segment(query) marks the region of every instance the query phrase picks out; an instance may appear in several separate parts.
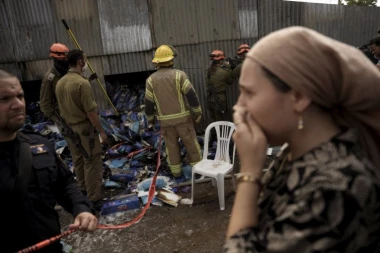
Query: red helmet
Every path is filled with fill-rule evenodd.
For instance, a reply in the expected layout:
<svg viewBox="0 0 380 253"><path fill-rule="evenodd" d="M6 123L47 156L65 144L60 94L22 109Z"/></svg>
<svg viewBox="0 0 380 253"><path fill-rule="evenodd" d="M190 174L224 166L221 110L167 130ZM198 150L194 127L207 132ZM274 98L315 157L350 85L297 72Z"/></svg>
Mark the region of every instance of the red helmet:
<svg viewBox="0 0 380 253"><path fill-rule="evenodd" d="M225 59L225 57L223 51L219 50L213 50L211 54L210 55L210 59L213 60L218 60Z"/></svg>
<svg viewBox="0 0 380 253"><path fill-rule="evenodd" d="M250 48L247 44L241 44L238 49L237 52L239 54L243 54L241 53L247 52L251 49Z"/></svg>
<svg viewBox="0 0 380 253"><path fill-rule="evenodd" d="M50 48L50 57L52 57L59 60L66 60L67 54L69 51L68 47L63 44L59 43L54 43Z"/></svg>

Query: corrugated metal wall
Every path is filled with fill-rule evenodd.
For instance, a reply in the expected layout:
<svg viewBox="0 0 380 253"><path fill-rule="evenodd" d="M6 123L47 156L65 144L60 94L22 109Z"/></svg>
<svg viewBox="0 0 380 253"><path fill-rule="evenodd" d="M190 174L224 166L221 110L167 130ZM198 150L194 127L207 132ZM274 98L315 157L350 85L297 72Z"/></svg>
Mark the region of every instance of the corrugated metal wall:
<svg viewBox="0 0 380 253"><path fill-rule="evenodd" d="M104 54L103 50L98 8L96 0L63 0L65 1L57 0L51 0L51 10L54 16L55 34L56 35L55 40L71 47L69 48L76 48L69 36L61 21L63 19L65 19L80 45L85 52L87 56L99 56Z"/></svg>
<svg viewBox="0 0 380 253"><path fill-rule="evenodd" d="M98 5L101 34L103 49L103 54L107 55L131 52L136 52L148 50L152 48L152 45L149 15L147 1L145 0L97 0Z"/></svg>
<svg viewBox="0 0 380 253"><path fill-rule="evenodd" d="M259 37L258 26L258 0L239 0L238 2L240 34L240 38L245 39L257 38Z"/></svg>
<svg viewBox="0 0 380 253"><path fill-rule="evenodd" d="M198 14L197 5L197 1L179 0L172 1L164 0L151 0L150 2L152 18L153 36L156 47L162 44L180 45L189 44L195 44L199 42L198 23L197 12Z"/></svg>
<svg viewBox="0 0 380 253"><path fill-rule="evenodd" d="M110 75L126 73L141 72L143 71L154 70L154 66L151 62L153 55L153 51L143 51L145 52L119 54L104 56L102 58L103 62L104 74L106 75Z"/></svg>
<svg viewBox="0 0 380 253"><path fill-rule="evenodd" d="M281 1L273 0L268 1L266 0L259 0L258 11L258 23L259 37L265 36L267 34L273 31L283 28L291 26L300 25L300 11L302 6L307 3Z"/></svg>
<svg viewBox="0 0 380 253"><path fill-rule="evenodd" d="M2 47L2 51L6 54L1 54L0 58L0 62L9 62L37 60L42 59L46 59L46 52L50 45L50 41L54 40L54 31L53 20L49 0L35 0L23 1L3 0L0 6L1 8L0 14L5 22L1 24L7 27L3 30L6 32L1 34L1 45L5 44L5 49L9 50L9 52L4 52Z"/></svg>
<svg viewBox="0 0 380 253"><path fill-rule="evenodd" d="M308 4L304 5L301 11L301 20L300 24L305 26L316 30L326 35L336 39L343 39L344 23L344 11L346 7L341 6L337 5L328 5ZM366 39L368 40L372 37L370 36ZM362 40L365 38L361 38Z"/></svg>
<svg viewBox="0 0 380 253"><path fill-rule="evenodd" d="M362 40L365 38L370 38L374 37L374 32L378 31L380 27L380 14L379 12L380 8L376 7L360 8L355 8L354 6L350 6L345 8L344 13L344 26L343 37L341 40L352 45L356 46L360 46L368 42Z"/></svg>
<svg viewBox="0 0 380 253"><path fill-rule="evenodd" d="M217 41L202 43L195 45L191 45L177 46L176 48L179 54L178 60L175 63L175 67L184 70L188 75L190 80L194 86L198 93L203 110L205 114L205 124L210 123L210 118L207 110L206 91L206 71L211 63L208 55L215 49L220 49L228 56L234 56L239 45L244 43L245 44L253 45L256 40L254 39L241 39L239 40L233 40ZM238 87L237 83L235 83L229 87L227 91L228 97L227 101L230 109L236 101L238 96ZM231 115L228 115L229 119L231 119Z"/></svg>
<svg viewBox="0 0 380 253"><path fill-rule="evenodd" d="M240 39L240 28L238 10L238 2L229 0L196 0L198 12L197 18L199 38L199 42L206 42L227 40Z"/></svg>
<svg viewBox="0 0 380 253"><path fill-rule="evenodd" d="M295 25L300 25L312 28L331 37L356 46L360 46L372 38L380 27L380 9L375 7L353 7L294 2L277 0L111 0L0 0L0 45L2 49L0 56L0 66L5 67L19 76L22 81L41 79L52 63L48 58L48 49L53 42L61 42L73 48L75 47L60 20L65 19L103 82L105 75L139 72L155 70L151 61L155 48L162 44L175 45L179 53L174 66L185 71L198 91L205 114L205 124L210 123L205 103L205 73L210 63L208 55L214 49L222 49L227 56L235 56L238 45L245 43L252 45L261 37L280 28ZM107 107L107 103L98 85L93 83L94 95L101 109ZM228 88L228 103L231 108L238 96L237 83Z"/></svg>
<svg viewBox="0 0 380 253"><path fill-rule="evenodd" d="M13 27L12 20L10 17L11 13L8 8L5 1L0 1L0 45L2 49L2 53L0 55L0 62L12 62L17 60L15 56L13 40L12 31L11 27Z"/></svg>

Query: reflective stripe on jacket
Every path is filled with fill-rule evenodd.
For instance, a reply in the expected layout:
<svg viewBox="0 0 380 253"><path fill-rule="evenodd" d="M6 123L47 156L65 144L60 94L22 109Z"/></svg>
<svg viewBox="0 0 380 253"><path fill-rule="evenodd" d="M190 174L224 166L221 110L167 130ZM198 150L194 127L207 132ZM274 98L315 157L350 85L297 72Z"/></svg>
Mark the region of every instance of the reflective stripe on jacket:
<svg viewBox="0 0 380 253"><path fill-rule="evenodd" d="M193 87L186 74L182 71L170 68L161 68L147 79L146 83L145 106L145 112L149 121L154 121L155 114L162 125L171 125L181 123L189 117L191 113L198 115L202 113L198 97Z"/></svg>

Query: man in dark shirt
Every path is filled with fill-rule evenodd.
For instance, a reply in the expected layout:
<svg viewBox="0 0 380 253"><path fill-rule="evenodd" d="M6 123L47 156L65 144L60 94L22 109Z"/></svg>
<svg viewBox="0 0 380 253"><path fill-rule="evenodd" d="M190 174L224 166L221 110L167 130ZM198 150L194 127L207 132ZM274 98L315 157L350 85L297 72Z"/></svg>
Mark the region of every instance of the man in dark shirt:
<svg viewBox="0 0 380 253"><path fill-rule="evenodd" d="M368 45L369 45L371 52L372 53L374 58L375 58L373 62L374 62L379 69L380 69L380 34L379 34L372 39L370 41ZM378 32L380 33L380 31Z"/></svg>
<svg viewBox="0 0 380 253"><path fill-rule="evenodd" d="M53 209L57 202L75 217L74 223L68 228L86 231L95 231L97 226L97 219L92 213L92 204L80 191L75 182L72 173L57 161L55 151L47 139L33 132L17 132L23 126L25 119L25 107L24 94L19 81L15 76L0 68L0 198L2 202L0 210L0 217L2 217L2 225L1 252L14 252L60 234L60 226L57 212ZM62 252L62 247L60 243L56 242L40 250L39 252Z"/></svg>

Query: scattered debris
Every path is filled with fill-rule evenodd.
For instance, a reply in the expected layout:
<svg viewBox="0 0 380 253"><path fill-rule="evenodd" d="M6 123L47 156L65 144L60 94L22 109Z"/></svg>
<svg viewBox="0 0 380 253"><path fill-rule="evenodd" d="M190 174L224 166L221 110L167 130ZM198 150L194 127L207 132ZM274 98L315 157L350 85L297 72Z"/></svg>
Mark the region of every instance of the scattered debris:
<svg viewBox="0 0 380 253"><path fill-rule="evenodd" d="M193 204L193 200L192 200L188 198L183 198L185 199L181 199L180 203L184 205L192 205Z"/></svg>
<svg viewBox="0 0 380 253"><path fill-rule="evenodd" d="M62 252L65 253L73 253L74 251L73 252L73 247L70 245L66 243L65 243L62 239L60 243L62 244Z"/></svg>
<svg viewBox="0 0 380 253"><path fill-rule="evenodd" d="M144 104L145 90L143 86L127 86L116 82L113 84L107 83L107 91L119 113L117 117L112 109L107 109L100 112L101 118L101 123L109 138L112 147L104 150L104 179L103 184L105 188L118 189L124 189L129 193L133 192L139 194L133 197L117 199L105 204L102 214L107 215L111 213L125 211L140 207L139 196L144 206L147 200L147 192L156 168L157 159L161 160L159 175L156 183L157 193L153 200L152 205L161 206L165 203L176 207L181 199L181 204L192 205L191 200L181 198L177 193L190 191L191 186L181 184L191 181L192 173L192 168L189 163L184 145L179 141L180 150L183 160L182 177L173 179L166 160L165 144L163 139L159 147L160 133L160 127L157 121L154 127L149 128L147 119L143 110ZM24 129L37 132L45 136L52 142L60 159L66 164L68 168L75 172L71 156L65 140L52 121L45 121L37 103L30 103L27 108L28 115ZM216 149L215 141L209 149L208 158L211 159L215 157ZM197 140L203 150L204 138L198 135ZM157 157L159 148L161 156ZM278 151L272 148L272 153ZM172 189L170 185L177 185Z"/></svg>
<svg viewBox="0 0 380 253"><path fill-rule="evenodd" d="M157 197L159 199L165 203L173 206L176 207L178 206L178 202L182 197L174 193L168 189L164 188L161 189L156 191L158 192Z"/></svg>
<svg viewBox="0 0 380 253"><path fill-rule="evenodd" d="M140 201L136 194L129 196L119 197L118 199L105 203L102 207L101 211L101 215L107 215L116 213L120 212L124 212L128 210L131 210L140 208Z"/></svg>

